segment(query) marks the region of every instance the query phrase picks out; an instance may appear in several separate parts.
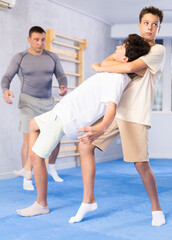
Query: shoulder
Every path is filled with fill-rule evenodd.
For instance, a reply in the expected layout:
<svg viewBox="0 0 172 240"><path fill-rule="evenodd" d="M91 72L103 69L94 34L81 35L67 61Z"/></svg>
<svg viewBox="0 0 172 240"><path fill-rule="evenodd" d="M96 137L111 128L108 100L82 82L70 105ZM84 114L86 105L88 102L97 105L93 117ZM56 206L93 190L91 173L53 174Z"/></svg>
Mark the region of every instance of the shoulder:
<svg viewBox="0 0 172 240"><path fill-rule="evenodd" d="M152 62L162 61L164 59L165 53L165 47L163 45L157 44L153 46L152 45L150 52L148 54L141 57L140 58L145 61L147 62L148 61L154 61Z"/></svg>
<svg viewBox="0 0 172 240"><path fill-rule="evenodd" d="M149 52L154 52L165 53L165 47L163 45L157 44L155 45L152 47L151 46L151 51Z"/></svg>
<svg viewBox="0 0 172 240"><path fill-rule="evenodd" d="M45 55L46 55L50 57L55 61L57 61L59 59L57 54L54 53L47 50L44 50Z"/></svg>
<svg viewBox="0 0 172 240"><path fill-rule="evenodd" d="M20 62L24 56L28 54L27 50L26 50L22 52L20 52L18 53L13 56L12 61L16 62Z"/></svg>

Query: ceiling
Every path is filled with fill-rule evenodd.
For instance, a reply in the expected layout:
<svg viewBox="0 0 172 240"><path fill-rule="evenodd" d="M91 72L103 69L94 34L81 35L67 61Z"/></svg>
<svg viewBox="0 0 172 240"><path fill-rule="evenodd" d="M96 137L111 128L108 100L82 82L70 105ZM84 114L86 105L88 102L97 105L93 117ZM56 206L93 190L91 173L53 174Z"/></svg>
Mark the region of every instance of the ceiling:
<svg viewBox="0 0 172 240"><path fill-rule="evenodd" d="M142 8L148 6L154 6L159 8L164 11L164 23L172 23L172 0L117 0L49 0L68 8L94 18L109 25L117 24L124 23L122 24L129 23L138 23L138 16Z"/></svg>

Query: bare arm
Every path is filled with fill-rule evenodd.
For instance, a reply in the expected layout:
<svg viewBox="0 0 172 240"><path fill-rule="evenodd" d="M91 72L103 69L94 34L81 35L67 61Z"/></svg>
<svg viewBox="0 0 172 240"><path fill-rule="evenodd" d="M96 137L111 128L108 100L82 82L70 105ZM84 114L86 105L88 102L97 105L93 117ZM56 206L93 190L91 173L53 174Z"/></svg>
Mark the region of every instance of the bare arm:
<svg viewBox="0 0 172 240"><path fill-rule="evenodd" d="M122 63L118 62L118 63L111 61L112 63L112 65L102 66L98 63L93 64L91 68L92 68L92 70L99 72L104 72L121 73L135 73L143 69L147 68L147 66L145 62L140 58L130 62Z"/></svg>
<svg viewBox="0 0 172 240"><path fill-rule="evenodd" d="M79 137L78 138L78 139L86 144L90 144L103 134L105 132L112 122L115 116L116 112L116 104L112 102L108 102L105 114L102 121L98 124L94 126L88 127L84 127L80 129L77 130L77 132L84 132L85 134Z"/></svg>
<svg viewBox="0 0 172 240"><path fill-rule="evenodd" d="M102 61L101 65L102 67L107 66L109 66L119 63L119 62L115 60L114 55L113 53L112 55L111 55Z"/></svg>

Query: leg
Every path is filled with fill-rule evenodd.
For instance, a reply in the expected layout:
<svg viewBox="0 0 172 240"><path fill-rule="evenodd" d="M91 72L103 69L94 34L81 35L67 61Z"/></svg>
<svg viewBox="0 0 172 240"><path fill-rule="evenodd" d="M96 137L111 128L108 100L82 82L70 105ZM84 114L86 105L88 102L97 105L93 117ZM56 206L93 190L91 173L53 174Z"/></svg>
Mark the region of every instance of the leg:
<svg viewBox="0 0 172 240"><path fill-rule="evenodd" d="M137 170L141 177L147 193L150 199L152 207L152 211L162 210L159 202L158 193L156 183L155 176L149 164L149 162L136 162L138 163L134 163Z"/></svg>
<svg viewBox="0 0 172 240"><path fill-rule="evenodd" d="M21 176L25 178L27 180L24 180L24 186L26 181L26 186L29 180L30 181L32 178L32 167L29 157L29 141L30 135L29 133L25 133L23 134L24 138L24 141L21 152L22 160L22 162L23 168L19 170L15 170L14 173L15 174L18 176ZM29 190L33 190L34 189L29 189ZM33 186L31 183L32 187L33 188ZM24 188L25 190L25 187Z"/></svg>
<svg viewBox="0 0 172 240"><path fill-rule="evenodd" d="M37 192L37 199L35 203L31 206L27 208L21 210L17 210L18 214L24 216L32 216L40 214L45 214L49 212L49 209L47 205L47 182L48 180L46 167L44 159L35 154L31 149L38 137L39 133L39 128L34 119L32 119L30 123L30 149L29 147L30 152L30 156L31 162L33 166L35 180Z"/></svg>
<svg viewBox="0 0 172 240"><path fill-rule="evenodd" d="M54 181L59 182L63 182L63 179L59 177L57 172L55 168L55 163L59 152L60 146L60 142L56 147L51 154L49 158L49 162L47 166L48 175L49 174L50 174L54 180Z"/></svg>
<svg viewBox="0 0 172 240"><path fill-rule="evenodd" d="M153 215L152 224L154 226L160 226L164 224L165 224L165 220L164 215L161 208L159 201L158 193L157 189L155 176L149 164L149 162L139 162L135 163L135 166L142 179L144 185L147 193L150 199L152 207L152 217Z"/></svg>
<svg viewBox="0 0 172 240"><path fill-rule="evenodd" d="M87 213L94 211L98 208L97 204L95 200L94 193L94 186L96 169L96 165L94 155L94 148L96 148L92 145L87 145L83 143L80 143L79 146L79 150L81 158L81 167L83 182L83 188L84 192L83 197L83 201L76 215L76 216L70 218L69 223L71 223L80 222L84 217Z"/></svg>
<svg viewBox="0 0 172 240"><path fill-rule="evenodd" d="M23 144L21 151L22 165L24 167L27 161L29 152L29 133L24 133L23 136L24 141Z"/></svg>
<svg viewBox="0 0 172 240"><path fill-rule="evenodd" d="M91 144L89 145L83 144L85 143L80 143L79 146L79 151L81 159L81 167L83 183L83 202L88 204L96 202L95 201L94 190L94 186L96 170L96 165L95 161L94 152L95 146Z"/></svg>
<svg viewBox="0 0 172 240"><path fill-rule="evenodd" d="M81 160L81 166L83 182L83 192L84 190L83 197L83 201L75 217L72 217L69 221L69 223L72 223L81 221L85 215L89 212L94 211L98 208L97 204L95 200L94 191L94 187L96 168L94 153L95 146L99 149L103 151L107 150L106 149L113 140L119 133L118 129L115 118L113 122L110 126L104 134L104 135L100 136L93 144L88 145L81 142L79 144L79 149ZM99 119L94 125L94 126L99 123L102 119Z"/></svg>
<svg viewBox="0 0 172 240"><path fill-rule="evenodd" d="M159 202L158 194L155 177L153 172L149 164L148 153L148 130L147 126L140 124L125 121L118 119L117 120L118 126L119 126L122 143L123 150L124 160L128 162L134 162L136 168L141 177L146 190L151 202L152 208L152 217L153 215L152 224L154 226L159 226L165 223L165 219Z"/></svg>

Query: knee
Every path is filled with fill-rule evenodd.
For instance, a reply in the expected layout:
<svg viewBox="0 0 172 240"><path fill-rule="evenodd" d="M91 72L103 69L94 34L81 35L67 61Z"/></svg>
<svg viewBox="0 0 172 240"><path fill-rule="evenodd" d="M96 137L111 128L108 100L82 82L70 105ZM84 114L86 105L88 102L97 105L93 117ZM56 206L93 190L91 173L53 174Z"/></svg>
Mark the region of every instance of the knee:
<svg viewBox="0 0 172 240"><path fill-rule="evenodd" d="M147 172L150 168L149 162L138 162L134 163L136 169L140 175L141 175Z"/></svg>
<svg viewBox="0 0 172 240"><path fill-rule="evenodd" d="M79 151L80 155L85 155L86 153L86 155L90 154L94 154L94 152L95 146L91 144L88 144L90 145L80 142L79 145Z"/></svg>

